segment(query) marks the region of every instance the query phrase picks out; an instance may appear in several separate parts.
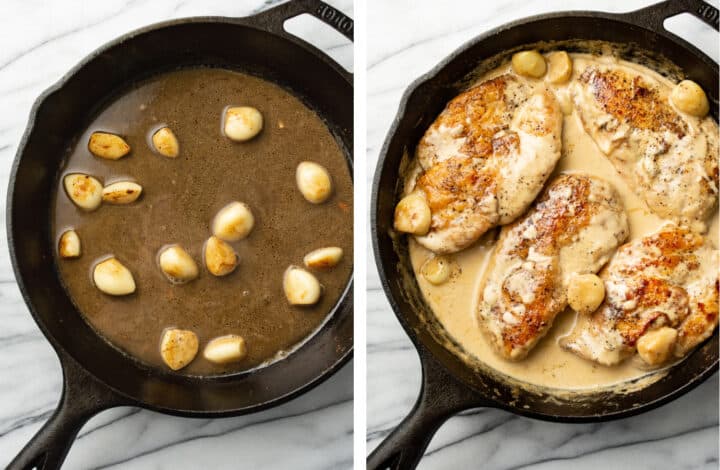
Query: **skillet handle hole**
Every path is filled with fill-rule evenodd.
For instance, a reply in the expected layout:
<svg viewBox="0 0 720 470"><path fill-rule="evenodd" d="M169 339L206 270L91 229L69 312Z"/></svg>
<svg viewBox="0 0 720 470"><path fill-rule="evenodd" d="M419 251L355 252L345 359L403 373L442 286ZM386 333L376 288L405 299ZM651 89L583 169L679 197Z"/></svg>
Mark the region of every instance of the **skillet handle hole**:
<svg viewBox="0 0 720 470"><path fill-rule="evenodd" d="M324 51L349 72L353 73L353 43L334 28L307 13L304 13L287 20L283 25L285 31L300 38L318 48Z"/></svg>
<svg viewBox="0 0 720 470"><path fill-rule="evenodd" d="M664 29L686 40L701 50L709 51L708 56L717 58L720 53L720 43L718 40L718 33L710 26L689 13L682 13L666 18L663 23Z"/></svg>

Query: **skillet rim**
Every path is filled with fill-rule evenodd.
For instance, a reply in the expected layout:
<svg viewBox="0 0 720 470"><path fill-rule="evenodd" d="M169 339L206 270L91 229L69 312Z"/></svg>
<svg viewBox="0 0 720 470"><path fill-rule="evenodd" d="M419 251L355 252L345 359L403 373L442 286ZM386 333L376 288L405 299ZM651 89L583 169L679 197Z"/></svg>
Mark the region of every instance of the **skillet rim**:
<svg viewBox="0 0 720 470"><path fill-rule="evenodd" d="M720 360L718 356L688 382L673 388L670 392L633 407L629 405L613 411L583 415L563 415L546 413L513 405L482 393L478 389L447 367L445 360L437 355L433 348L427 347L419 335L415 331L393 295L380 247L378 216L380 193L380 181L387 163L389 147L407 113L408 101L422 86L435 80L451 62L479 45L489 38L520 26L530 26L534 23L559 18L565 19L578 18L597 18L622 24L626 27L637 28L669 40L686 50L718 74L718 64L703 52L682 38L667 31L656 31L633 20L632 15L643 9L620 13L612 13L588 10L574 10L553 12L529 16L508 22L484 32L466 41L440 60L435 66L412 81L404 91L399 103L396 114L388 130L379 153L373 177L370 211L371 234L375 262L385 296L399 322L416 349L421 365L422 382L427 381L428 356L442 372L455 379L463 387L468 408L487 406L498 408L522 416L550 422L580 423L608 421L634 416L659 407L680 397L698 386L719 370ZM452 356L454 361L463 363L452 351L439 344L444 355ZM703 344L720 334L717 326L714 332ZM488 377L495 382L501 378ZM658 4L651 4L644 8L650 8ZM502 51L493 51L490 56ZM649 384L643 391L655 384ZM423 319L418 319L418 323L423 323ZM678 367L686 358L674 367ZM637 45L646 49L641 43Z"/></svg>
<svg viewBox="0 0 720 470"><path fill-rule="evenodd" d="M77 377L78 373L88 375L98 383L94 387L101 387L111 392L116 398L114 403L106 402L104 408L115 406L137 406L166 414L184 417L211 418L235 416L259 412L287 402L307 392L329 379L352 359L354 353L353 312L354 269L351 273L340 297L331 310L335 314L327 317L316 331L299 343L299 348L327 326L327 322L335 315L341 315L344 309L350 308L351 328L349 345L341 354L337 355L331 366L321 370L310 380L284 394L240 408L226 408L218 411L198 408L175 408L146 402L109 384L83 365L82 361L73 356L53 334L38 313L20 270L20 263L15 246L13 206L18 171L25 149L38 121L38 112L50 96L61 91L75 75L103 53L139 36L180 26L200 24L222 24L256 30L303 49L324 63L353 89L353 74L347 71L328 55L313 45L292 34L279 33L264 25L265 15L276 11L272 8L241 17L211 16L197 16L177 18L153 23L134 29L100 45L85 56L38 96L31 107L25 128L18 144L9 175L7 195L5 199L7 244L14 276L24 302L36 324L58 357L63 375L63 396L67 389L67 382ZM206 377L188 376L172 376L208 383L218 382L231 383L265 367L261 367L233 374ZM150 371L161 377L169 375L142 364L126 353L122 353L131 364L135 375ZM346 161L351 171L354 166L354 154L350 146ZM283 361L275 361L269 367ZM99 337L101 341L107 343L106 339ZM118 349L113 345L108 343L111 348ZM61 289L65 290L58 278ZM91 327L92 334L98 335ZM290 15L284 21L296 15Z"/></svg>

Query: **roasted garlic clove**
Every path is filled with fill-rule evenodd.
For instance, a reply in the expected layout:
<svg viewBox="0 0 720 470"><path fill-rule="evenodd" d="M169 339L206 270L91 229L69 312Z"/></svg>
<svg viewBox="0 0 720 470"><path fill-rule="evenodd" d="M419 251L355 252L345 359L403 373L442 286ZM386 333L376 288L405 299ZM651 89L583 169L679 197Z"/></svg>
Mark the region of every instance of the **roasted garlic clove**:
<svg viewBox="0 0 720 470"><path fill-rule="evenodd" d="M324 202L331 196L333 189L333 184L332 179L327 169L321 165L314 162L305 161L299 164L296 171L296 182L299 189L305 199L314 204L319 204Z"/></svg>
<svg viewBox="0 0 720 470"><path fill-rule="evenodd" d="M198 277L199 271L197 264L189 254L179 245L173 245L163 249L160 253L158 258L159 266L169 281L176 284L188 282Z"/></svg>
<svg viewBox="0 0 720 470"><path fill-rule="evenodd" d="M112 133L100 132L94 132L89 139L88 148L91 153L98 157L111 160L117 160L128 154L131 150L129 144L121 137Z"/></svg>
<svg viewBox="0 0 720 470"><path fill-rule="evenodd" d="M284 272L283 285L284 291L288 302L292 305L313 305L319 300L322 289L320 284L316 277L307 271L296 266L291 266Z"/></svg>
<svg viewBox="0 0 720 470"><path fill-rule="evenodd" d="M142 186L136 183L129 181L123 181L119 182L113 183L103 188L102 193L102 200L107 203L118 205L129 204L137 200L140 196L142 192Z"/></svg>
<svg viewBox="0 0 720 470"><path fill-rule="evenodd" d="M537 51L531 50L529 51L524 51L514 54L511 61L513 70L518 74L526 77L539 78L545 74L547 68L545 60L543 56Z"/></svg>
<svg viewBox="0 0 720 470"><path fill-rule="evenodd" d="M549 70L547 74L547 80L553 84L562 84L567 82L570 80L573 70L573 65L572 60L566 51L557 51L549 54L547 59L549 66Z"/></svg>
<svg viewBox="0 0 720 470"><path fill-rule="evenodd" d="M219 364L224 364L232 362L236 362L244 358L247 354L247 350L245 342L242 337L235 335L228 335L212 339L206 346L204 350L203 355L208 361Z"/></svg>
<svg viewBox="0 0 720 470"><path fill-rule="evenodd" d="M649 331L639 338L637 342L637 348L640 358L649 365L654 366L665 363L670 357L678 336L678 330L667 327L662 327L656 330Z"/></svg>
<svg viewBox="0 0 720 470"><path fill-rule="evenodd" d="M240 142L244 142L249 140L256 136L263 128L263 116L256 108L245 106L240 107L231 107L226 110L224 121L224 132L227 137L234 141Z"/></svg>
<svg viewBox="0 0 720 470"><path fill-rule="evenodd" d="M58 249L60 257L65 258L78 258L81 254L81 241L76 231L71 229L64 232L61 236L59 242L59 249Z"/></svg>
<svg viewBox="0 0 720 470"><path fill-rule="evenodd" d="M254 226L254 217L249 207L244 203L235 201L229 204L219 211L213 220L212 229L214 235L223 240L228 241L236 241L247 237Z"/></svg>
<svg viewBox="0 0 720 470"><path fill-rule="evenodd" d="M421 273L426 280L435 285L439 285L445 283L451 276L453 269L452 262L444 256L433 256L424 263L421 268Z"/></svg>
<svg viewBox="0 0 720 470"><path fill-rule="evenodd" d="M172 328L164 331L161 341L160 351L162 359L167 366L173 370L178 370L188 365L196 357L199 347L199 343L197 335L192 331Z"/></svg>
<svg viewBox="0 0 720 470"><path fill-rule="evenodd" d="M331 268L337 265L342 258L343 254L342 248L336 247L325 247L314 250L306 255L303 260L306 267L314 269L324 269Z"/></svg>
<svg viewBox="0 0 720 470"><path fill-rule="evenodd" d="M156 131L152 136L152 142L155 149L159 154L171 158L176 158L179 154L179 143L173 131L168 127L164 127Z"/></svg>
<svg viewBox="0 0 720 470"><path fill-rule="evenodd" d="M237 254L229 244L215 236L211 236L207 241L205 245L204 256L206 266L209 272L216 276L223 276L232 273L237 267L239 260Z"/></svg>
<svg viewBox="0 0 720 470"><path fill-rule="evenodd" d="M604 299L605 295L605 289L603 281L596 274L575 274L570 280L567 291L567 297L570 307L578 313L588 314L594 312L600 305Z"/></svg>
<svg viewBox="0 0 720 470"><path fill-rule="evenodd" d="M404 197L398 204L395 209L394 220L394 226L396 230L417 235L424 235L428 233L431 223L431 211L425 198L421 193L417 192Z"/></svg>
<svg viewBox="0 0 720 470"><path fill-rule="evenodd" d="M95 265L93 272L93 280L96 287L101 291L107 294L115 296L121 296L131 294L136 290L135 282L132 273L119 261L116 258L112 257Z"/></svg>
<svg viewBox="0 0 720 470"><path fill-rule="evenodd" d="M698 117L703 117L707 115L709 111L709 103L706 95L704 91L696 82L689 80L683 80L673 88L670 98L675 107L682 112Z"/></svg>
<svg viewBox="0 0 720 470"><path fill-rule="evenodd" d="M97 179L91 176L84 174L75 173L66 175L63 180L65 189L68 195L75 205L82 209L89 211L93 211L101 205L103 198L103 186Z"/></svg>

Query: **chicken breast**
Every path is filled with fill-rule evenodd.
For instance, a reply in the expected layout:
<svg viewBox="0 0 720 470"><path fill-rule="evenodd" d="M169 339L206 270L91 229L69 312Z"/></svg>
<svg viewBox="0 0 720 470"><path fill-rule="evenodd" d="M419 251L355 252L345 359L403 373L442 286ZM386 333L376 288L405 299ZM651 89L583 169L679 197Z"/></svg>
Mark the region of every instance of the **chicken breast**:
<svg viewBox="0 0 720 470"><path fill-rule="evenodd" d="M615 168L653 212L661 217L688 225L700 231L705 231L705 222L716 204L718 192L718 127L710 117L702 119L678 112L671 104L669 98L670 88L638 70L618 65L594 65L586 66L572 86L573 100L583 127L613 164Z"/></svg>
<svg viewBox="0 0 720 470"><path fill-rule="evenodd" d="M556 315L567 307L567 284L575 274L595 273L609 260L613 252L627 237L629 232L627 218L618 196L609 183L598 178L580 174L565 174L559 176L550 183L533 208L521 219L503 228L481 286L481 297L478 307L479 324L498 353L508 360L522 360L550 328Z"/></svg>
<svg viewBox="0 0 720 470"><path fill-rule="evenodd" d="M561 340L561 346L589 360L606 365L615 365L635 353L638 341L648 332L666 327L677 329L676 342L670 345L673 358L681 358L698 344L711 335L718 322L718 270L720 259L718 252L705 237L686 228L669 225L652 235L636 240L621 247L602 274L606 292L605 301L587 321L579 322L571 333Z"/></svg>
<svg viewBox="0 0 720 470"><path fill-rule="evenodd" d="M493 227L513 221L523 213L537 195L560 157L561 145L562 116L557 100L545 86L535 90L517 77L506 74L484 82L454 98L429 128L419 143L416 152L418 168L406 191L420 191L425 195L432 214L432 221L428 234L415 237L421 245L437 253L452 253L464 249Z"/></svg>

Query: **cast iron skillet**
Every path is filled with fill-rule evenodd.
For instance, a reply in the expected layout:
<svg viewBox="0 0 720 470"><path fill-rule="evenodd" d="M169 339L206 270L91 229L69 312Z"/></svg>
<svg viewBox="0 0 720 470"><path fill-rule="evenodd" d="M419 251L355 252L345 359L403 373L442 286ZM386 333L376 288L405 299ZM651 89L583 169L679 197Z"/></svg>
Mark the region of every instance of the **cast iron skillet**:
<svg viewBox="0 0 720 470"><path fill-rule="evenodd" d="M81 426L97 412L116 406L138 406L170 414L192 417L223 417L255 412L280 404L310 389L337 371L352 355L353 327L352 280L319 331L285 359L268 366L233 375L206 378L182 376L146 367L115 349L94 333L74 306L60 282L53 255L55 247L50 228L50 209L63 152L110 96L138 80L166 70L199 65L226 67L254 74L289 89L319 114L342 145L350 170L352 166L353 126L353 76L319 50L284 31L283 22L304 12L316 16L352 41L354 21L319 0L298 0L246 18L198 17L165 22L135 31L96 50L36 101L14 163L8 191L7 222L9 248L18 284L33 317L58 354L63 369L64 387L59 406L51 418L7 468L14 470L59 468Z"/></svg>
<svg viewBox="0 0 720 470"><path fill-rule="evenodd" d="M501 53L509 54L525 45L547 41L564 41L570 39L598 40L631 45L628 54L647 52L661 55L678 65L687 76L700 84L709 95L713 117L718 118L718 65L695 47L664 29L663 22L668 17L688 11L718 30L718 10L700 0L678 0L663 2L628 14L612 14L596 12L562 12L528 18L508 24L482 35L460 48L429 73L415 81L404 94L398 113L383 146L375 176L371 206L372 234L376 261L384 289L401 324L417 348L422 366L422 389L414 408L398 427L368 456L368 468L374 470L383 468L414 468L420 460L432 436L444 421L461 410L479 407L494 407L537 419L564 422L597 422L625 417L649 410L674 399L694 388L718 369L718 333L714 335L664 378L641 390L625 394L606 392L572 396L553 396L549 390L531 390L489 371L479 360L463 360L459 345L451 341L436 321L423 299L413 275L409 259L406 237L391 236L394 207L398 198L399 167L404 152L413 156L415 146L426 129L453 96L457 95L464 80L483 60Z"/></svg>

